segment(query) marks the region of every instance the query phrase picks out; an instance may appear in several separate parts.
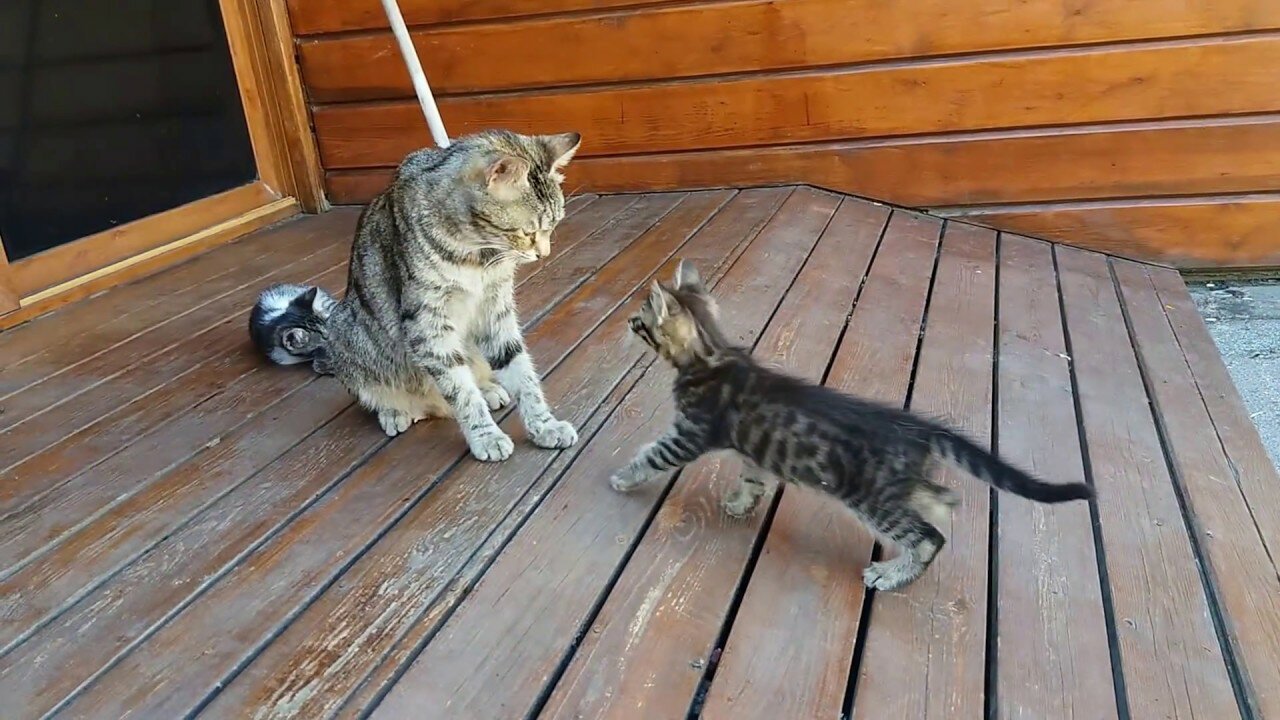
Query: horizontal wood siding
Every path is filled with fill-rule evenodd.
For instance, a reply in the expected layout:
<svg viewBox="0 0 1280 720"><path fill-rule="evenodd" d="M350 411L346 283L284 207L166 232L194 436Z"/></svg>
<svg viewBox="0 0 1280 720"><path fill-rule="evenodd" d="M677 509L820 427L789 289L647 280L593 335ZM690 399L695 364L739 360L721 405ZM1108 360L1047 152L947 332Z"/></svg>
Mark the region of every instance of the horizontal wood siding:
<svg viewBox="0 0 1280 720"><path fill-rule="evenodd" d="M496 125L529 132L578 130L586 139L569 181L574 190L621 191L806 183L914 207L943 208L997 228L1026 232L1036 223L1063 228L1062 217L1089 231L1080 244L1179 265L1280 265L1280 242L1229 234L1280 224L1275 203L1249 203L1249 222L1213 223L1230 197L1280 191L1280 4L1270 0L1102 0L1084 5L1037 0L995 4L926 0L910 3L839 0L668 2L608 0L410 0L400 3L453 136ZM336 202L364 202L385 185L391 169L406 153L431 142L378 0L290 0L290 8L329 192ZM1147 222L1147 212L1101 213L1075 206L1093 201L1183 207L1187 225Z"/></svg>

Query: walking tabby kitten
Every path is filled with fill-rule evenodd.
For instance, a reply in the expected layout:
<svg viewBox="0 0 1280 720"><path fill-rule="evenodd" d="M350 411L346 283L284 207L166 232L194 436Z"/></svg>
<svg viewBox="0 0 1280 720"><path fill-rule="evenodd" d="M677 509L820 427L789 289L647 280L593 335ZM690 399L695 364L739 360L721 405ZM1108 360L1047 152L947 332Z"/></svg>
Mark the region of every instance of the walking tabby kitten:
<svg viewBox="0 0 1280 720"><path fill-rule="evenodd" d="M360 217L353 246L346 295L336 301L316 289L297 286L272 287L263 293L251 317L251 334L264 354L280 365L311 360L317 372L334 375L376 416L386 434L394 436L428 415L452 416L458 421L474 457L486 461L504 460L512 454L514 443L497 425L490 413L514 399L533 444L560 449L578 441L574 427L554 417L545 400L538 375L524 344L514 301L515 266L548 256L551 233L564 216L561 171L580 146L578 133L530 137L504 131L489 131L459 139L445 149L424 149L406 156L389 188L373 200Z"/></svg>
<svg viewBox="0 0 1280 720"><path fill-rule="evenodd" d="M644 447L632 461L612 476L611 485L618 491L630 491L657 474L686 465L707 452L729 448L743 456L747 464L736 488L724 500L725 511L740 518L752 511L763 493L765 472L831 494L844 503L878 535L903 549L895 559L873 563L863 572L866 585L883 590L897 589L920 577L947 540L940 529L956 502L954 493L933 481L934 456L948 459L993 486L1036 501L1054 503L1093 497L1091 488L1083 484L1049 484L1008 465L953 430L903 411L858 399L767 369L753 360L747 350L732 346L718 327L716 305L693 266L681 260L672 285L654 284L645 304L629 321L631 330L677 369L674 391L677 412L675 422L660 439Z"/></svg>

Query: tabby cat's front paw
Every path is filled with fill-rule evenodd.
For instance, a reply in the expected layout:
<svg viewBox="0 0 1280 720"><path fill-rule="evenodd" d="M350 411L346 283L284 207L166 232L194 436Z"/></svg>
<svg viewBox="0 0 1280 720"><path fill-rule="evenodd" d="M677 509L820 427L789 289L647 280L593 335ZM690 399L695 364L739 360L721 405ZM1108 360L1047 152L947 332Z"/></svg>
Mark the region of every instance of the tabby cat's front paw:
<svg viewBox="0 0 1280 720"><path fill-rule="evenodd" d="M612 488L616 491L624 493L631 491L643 484L648 478L647 474L640 472L633 465L629 465L617 471L611 476L609 481Z"/></svg>
<svg viewBox="0 0 1280 720"><path fill-rule="evenodd" d="M514 450L514 444L510 437L495 426L489 429L477 431L473 436L468 438L468 443L471 454L480 461L493 462L505 460L510 457Z"/></svg>
<svg viewBox="0 0 1280 720"><path fill-rule="evenodd" d="M496 383L491 383L480 386L481 393L491 411L496 411L508 405L511 400L509 393L502 387Z"/></svg>
<svg viewBox="0 0 1280 720"><path fill-rule="evenodd" d="M539 447L550 449L561 449L573 446L578 441L578 434L574 427L567 421L553 419L529 430L529 435L532 442Z"/></svg>
<svg viewBox="0 0 1280 720"><path fill-rule="evenodd" d="M381 427L388 437L393 437L404 432L411 426L414 421L409 414L399 410L382 410L377 412L377 418Z"/></svg>

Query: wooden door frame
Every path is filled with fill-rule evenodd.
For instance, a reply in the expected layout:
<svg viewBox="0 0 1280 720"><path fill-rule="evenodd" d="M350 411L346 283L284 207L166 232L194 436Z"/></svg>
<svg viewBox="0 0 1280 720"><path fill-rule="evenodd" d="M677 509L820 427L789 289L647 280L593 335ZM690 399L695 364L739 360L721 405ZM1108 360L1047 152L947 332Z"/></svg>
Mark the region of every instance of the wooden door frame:
<svg viewBox="0 0 1280 720"><path fill-rule="evenodd" d="M321 212L328 209L323 176L300 76L285 0L219 0L222 16L259 178L244 185L124 224L9 263L0 247L0 330L70 301L151 272L299 212Z"/></svg>

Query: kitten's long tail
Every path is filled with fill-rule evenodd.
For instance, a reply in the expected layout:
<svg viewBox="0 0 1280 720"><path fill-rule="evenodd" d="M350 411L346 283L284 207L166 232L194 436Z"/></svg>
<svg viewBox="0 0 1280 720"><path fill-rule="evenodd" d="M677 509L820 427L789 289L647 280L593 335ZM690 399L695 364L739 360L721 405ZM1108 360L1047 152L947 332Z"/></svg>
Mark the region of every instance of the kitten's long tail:
<svg viewBox="0 0 1280 720"><path fill-rule="evenodd" d="M966 438L945 428L934 427L930 439L931 445L935 453L952 461L976 477L999 489L1042 503L1057 503L1092 498L1094 493L1091 487L1082 483L1054 484L1037 479L1003 461Z"/></svg>
<svg viewBox="0 0 1280 720"><path fill-rule="evenodd" d="M249 315L249 334L255 345L268 360L278 365L291 365L311 362L316 372L327 375L327 321L336 301L319 287L290 284L277 284L264 289Z"/></svg>

